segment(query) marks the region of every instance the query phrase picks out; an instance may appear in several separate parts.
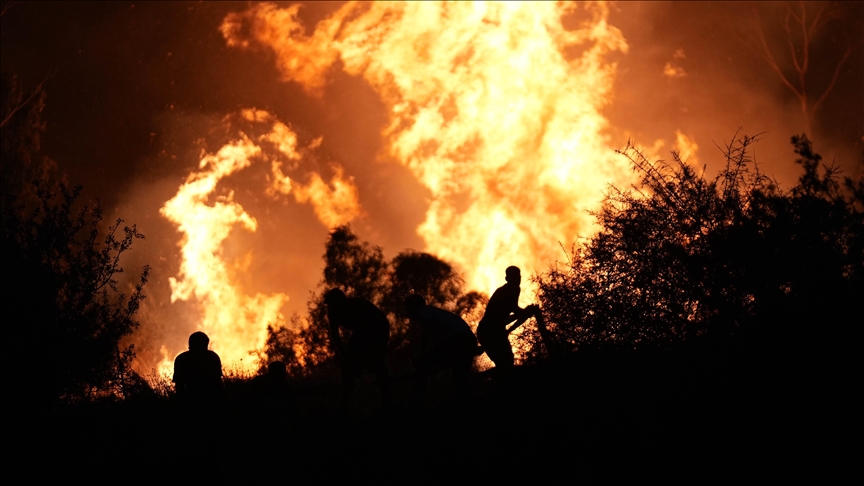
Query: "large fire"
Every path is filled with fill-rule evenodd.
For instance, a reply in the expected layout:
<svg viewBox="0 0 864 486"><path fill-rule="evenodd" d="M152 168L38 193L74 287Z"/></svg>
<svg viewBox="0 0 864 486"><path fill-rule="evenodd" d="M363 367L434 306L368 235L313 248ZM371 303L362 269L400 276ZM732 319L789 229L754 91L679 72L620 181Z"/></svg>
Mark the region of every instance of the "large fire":
<svg viewBox="0 0 864 486"><path fill-rule="evenodd" d="M631 178L624 160L615 156L606 133L608 123L601 110L610 102L616 66L608 54L628 50L620 31L608 24L605 4L523 3L473 3L382 3L348 3L306 33L298 15L300 4L282 8L272 4L258 4L224 19L221 29L228 45L239 48L263 47L272 51L284 80L299 83L310 96L326 98L328 77L336 67L367 82L376 91L388 110L389 123L382 129L385 161L394 160L407 167L431 194L424 222L417 229L428 251L456 264L465 273L467 287L489 293L503 283L503 268L518 264L525 274L544 271L549 264L565 256L560 249L595 229L587 210L596 209L608 184L626 184ZM249 165L254 157L262 157L259 144L265 140L279 146L280 160L272 162L272 185L265 189L270 196L293 192L298 202L311 201L320 220L329 227L360 215L356 189L340 169L329 186L316 174L301 188L281 171L300 157L294 132L265 113L249 110L244 118L274 125L270 133L254 141L244 135L201 161L201 171L193 174L161 212L183 232L181 277L172 281L173 299L196 298L205 310L201 325L228 360L244 358L263 343L267 323L275 319L287 296L282 294L246 296L232 285L232 270L219 254L220 246L235 225L254 232L257 221L228 196L209 203L218 180Z"/></svg>
<svg viewBox="0 0 864 486"><path fill-rule="evenodd" d="M203 312L199 329L207 333L224 362L243 368L253 368L258 364L251 352L262 347L266 338L267 325L276 323L281 319L280 310L289 297L283 293L246 295L236 282L235 273L244 270L244 263L231 263L223 256L222 245L236 226L254 233L258 221L233 199L233 190L222 196L214 196L219 182L230 175L247 167L257 160L271 161L270 185L261 190L273 198L293 193L298 202L309 202L322 223L329 226L347 223L360 213L356 189L350 179L344 179L341 167L334 166L335 174L329 186L316 171L305 175L310 181L305 184L291 178L283 172L283 168L296 169L304 154L298 147L297 136L290 128L265 111L248 109L241 112L238 118L253 130L265 126L265 133L253 138L241 131L237 139L225 145L215 154L202 154L198 172L193 172L171 200L167 201L160 211L165 218L176 224L183 236L179 244L181 251L181 264L178 278L170 278L171 301L197 299ZM172 369L174 359L166 354L158 369L163 372ZM317 138L308 149L313 149L321 141ZM251 255L244 260L247 267Z"/></svg>
<svg viewBox="0 0 864 486"><path fill-rule="evenodd" d="M338 60L347 73L364 78L379 94L389 110L390 123L383 131L389 155L408 167L432 194L425 222L417 229L430 251L461 266L471 288L489 292L502 283L503 268L512 264L540 272L562 255L559 242L569 243L591 231L592 219L584 210L596 207L608 183L627 181L626 165L611 152L604 131L608 124L600 110L609 102L616 65L604 59L612 51L626 51L627 45L620 32L607 23L607 8L604 4L522 3L476 3L348 3L306 35L298 18L299 4L284 8L262 3L226 18L221 29L229 45L245 48L256 44L272 49L284 78L301 83L311 95L322 95L328 73ZM565 29L562 18L580 15L584 17L575 29ZM570 49L582 49L580 55L567 56Z"/></svg>

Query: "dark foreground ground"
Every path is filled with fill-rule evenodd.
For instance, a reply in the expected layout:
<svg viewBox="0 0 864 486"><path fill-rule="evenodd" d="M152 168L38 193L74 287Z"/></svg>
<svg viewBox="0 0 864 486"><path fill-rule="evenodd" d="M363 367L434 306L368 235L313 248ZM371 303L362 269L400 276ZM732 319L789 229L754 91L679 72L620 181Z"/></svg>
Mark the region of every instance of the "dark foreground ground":
<svg viewBox="0 0 864 486"><path fill-rule="evenodd" d="M197 478L225 481L272 480L306 483L365 482L421 484L442 484L462 480L479 483L540 484L569 482L600 483L656 478L685 483L752 480L773 481L787 479L827 481L860 477L861 372L850 368L855 359L760 358L693 347L683 351L583 354L555 362L521 367L504 383L489 372L477 376L470 401L453 401L446 375L431 385L425 405L411 401L408 384L396 385L396 401L391 411L375 411L376 387L366 384L357 392L354 411L345 418L334 412L337 388L300 389L299 410L291 417L269 413L235 402L212 416L184 415L170 402L154 398L119 404L89 405L18 422L12 419L7 430L27 431L6 438L21 442L21 459L40 457L46 469L30 471L36 477L63 470L71 478L162 481Z"/></svg>

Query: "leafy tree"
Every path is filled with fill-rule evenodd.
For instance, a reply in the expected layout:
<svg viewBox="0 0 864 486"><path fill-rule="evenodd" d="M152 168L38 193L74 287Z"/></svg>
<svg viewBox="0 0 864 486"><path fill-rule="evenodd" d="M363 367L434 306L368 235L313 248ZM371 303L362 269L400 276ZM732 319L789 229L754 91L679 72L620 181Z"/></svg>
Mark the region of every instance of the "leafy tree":
<svg viewBox="0 0 864 486"><path fill-rule="evenodd" d="M80 187L69 189L51 161L40 153L39 141L44 128L41 116L45 96L40 87L28 97L24 97L16 77L3 75L2 176L2 214L0 220L3 276L6 284L2 293L2 307L5 323L11 334L11 345L6 357L16 385L26 402L46 406L62 401L128 392L129 386L140 382L129 366L134 355L131 347L120 347L120 341L138 326L135 315L139 307L148 273L146 266L128 295L121 290L117 278L123 271L119 263L122 254L128 250L135 239L144 238L134 226L121 228L122 219L104 229L100 205L79 205Z"/></svg>
<svg viewBox="0 0 864 486"><path fill-rule="evenodd" d="M303 324L299 314L294 313L288 323L280 322L268 325L264 348L255 352L260 362L260 371L265 370L268 362L279 361L286 364L288 372L295 375L303 373L306 362L303 358L303 352L301 348L303 340L297 330L303 328Z"/></svg>
<svg viewBox="0 0 864 486"><path fill-rule="evenodd" d="M820 322L819 335L830 340L849 333L856 295L862 295L864 221L861 184L846 180L847 191L841 190L835 167L823 165L804 135L791 139L804 171L799 183L788 192L781 191L775 182L761 174L749 154L755 137L738 137L726 147L727 166L714 180L706 180L674 152L672 162L650 162L631 144L622 152L641 176L641 184L630 191L612 188L597 216L602 229L584 245L575 246L570 264L539 276L539 297L554 346L576 349L610 346L626 349L643 346L667 346L701 337L723 338L744 335L766 342L785 342L789 349L813 343L813 323ZM542 339L536 331L528 336L536 344L534 358L543 352Z"/></svg>
<svg viewBox="0 0 864 486"><path fill-rule="evenodd" d="M456 302L455 309L455 313L460 316L471 326L475 329L480 320L483 316L489 297L482 292L474 291L470 291L460 296Z"/></svg>
<svg viewBox="0 0 864 486"><path fill-rule="evenodd" d="M335 287L341 288L350 297L360 297L372 301L387 314L392 324L390 341L391 359L407 366L407 345L412 341L411 330L404 315L403 302L408 295L419 292L429 303L453 311L473 312L486 301L480 293L463 294L463 280L451 265L430 254L408 250L401 253L388 263L381 248L362 241L351 231L349 226L345 225L332 229L325 246L323 278L308 304L308 316L305 326L300 317L295 315L289 325L279 325L268 327L268 339L263 352L269 360L282 359L295 374L323 373L325 368L332 367L332 353L329 347L329 329L323 297L325 291Z"/></svg>
<svg viewBox="0 0 864 486"><path fill-rule="evenodd" d="M390 290L385 306L396 316L404 317L403 301L411 294L420 294L426 299L427 304L436 306L455 312L456 303L463 292L464 283L461 277L450 264L430 254L407 250L395 256L391 263Z"/></svg>
<svg viewBox="0 0 864 486"><path fill-rule="evenodd" d="M371 301L377 305L381 304L388 287L388 280L389 266L383 255L383 251L380 247L372 246L367 242L361 242L357 236L352 233L348 224L336 228L331 232L327 243L324 257L325 263L323 279L320 285L326 290L333 287L340 287L348 297L355 297L364 298Z"/></svg>
<svg viewBox="0 0 864 486"><path fill-rule="evenodd" d="M429 304L453 311L462 292L463 280L451 265L431 254L407 250L397 255L390 263L389 288L382 302L382 309L387 312L393 325L391 332L391 346L402 347L418 340L417 330L409 326L403 303L408 296L414 294L422 295Z"/></svg>
<svg viewBox="0 0 864 486"><path fill-rule="evenodd" d="M286 363L291 373L298 374L319 373L328 368L333 368L333 354L329 346L329 336L326 305L323 300L324 293L331 288L339 287L350 297L362 297L379 305L387 291L389 266L380 247L373 247L367 242L361 242L350 230L350 226L344 225L332 229L325 246L323 277L308 303L308 315L305 324L299 315L292 316L290 323L279 323L268 327L268 336L263 352L269 360L279 359Z"/></svg>

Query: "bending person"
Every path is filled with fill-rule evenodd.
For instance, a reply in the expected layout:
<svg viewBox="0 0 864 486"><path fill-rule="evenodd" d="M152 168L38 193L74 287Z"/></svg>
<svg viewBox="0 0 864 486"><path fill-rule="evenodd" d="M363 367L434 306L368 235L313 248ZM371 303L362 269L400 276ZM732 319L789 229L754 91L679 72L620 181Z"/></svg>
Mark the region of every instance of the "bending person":
<svg viewBox="0 0 864 486"><path fill-rule="evenodd" d="M535 310L535 306L530 306L524 309L518 306L521 276L520 269L514 266L509 266L505 272L506 283L495 291L489 300L483 317L477 327L477 337L483 349L497 368L508 369L514 365L514 357L508 337L509 333L532 315ZM517 324L508 329L506 325L518 320Z"/></svg>
<svg viewBox="0 0 864 486"><path fill-rule="evenodd" d="M381 390L382 404L389 407L390 399L389 378L385 360L389 335L389 322L385 314L369 301L361 298L348 298L341 289L335 288L325 293L324 300L327 305L331 348L342 361L342 404L343 410L348 408L356 379L360 377L366 368L375 375ZM339 331L340 327L352 331L346 347L342 341Z"/></svg>
<svg viewBox="0 0 864 486"><path fill-rule="evenodd" d="M477 354L477 341L468 324L459 316L439 308L427 305L423 297L415 294L408 297L404 302L407 315L412 323L419 326L421 331L420 342L420 355L414 360L417 390L421 396L425 391L426 382L430 374L447 368L451 370L457 395L462 397L467 394L470 375L474 359Z"/></svg>

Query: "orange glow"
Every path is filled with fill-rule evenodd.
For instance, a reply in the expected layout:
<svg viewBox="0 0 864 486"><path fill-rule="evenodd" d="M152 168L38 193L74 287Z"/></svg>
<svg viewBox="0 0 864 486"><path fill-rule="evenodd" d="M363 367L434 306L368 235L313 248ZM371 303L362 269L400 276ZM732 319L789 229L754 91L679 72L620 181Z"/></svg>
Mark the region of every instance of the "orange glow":
<svg viewBox="0 0 864 486"><path fill-rule="evenodd" d="M541 271L563 256L559 242L567 245L597 229L586 210L597 209L604 189L611 183L625 186L632 180L626 162L614 154L605 132L609 125L601 110L610 102L616 65L607 59L610 52L627 52L627 45L619 30L608 24L605 4L517 3L450 3L414 2L406 3L349 3L321 22L307 35L298 18L298 5L284 8L262 3L226 17L221 29L229 46L244 48L256 45L271 49L284 79L298 82L312 96L324 96L328 72L338 64L349 74L360 77L376 90L389 112L389 124L382 130L386 148L382 156L407 166L431 194L425 220L417 229L428 251L457 264L465 274L468 287L490 293L503 282L503 271L507 265L519 265L525 275ZM574 29L564 28L563 17L581 18Z"/></svg>
<svg viewBox="0 0 864 486"><path fill-rule="evenodd" d="M699 148L697 143L690 137L678 130L676 132L676 141L673 149L678 152L682 161L686 161L692 165L698 167L699 162L697 154Z"/></svg>
<svg viewBox="0 0 864 486"><path fill-rule="evenodd" d="M258 364L250 352L261 348L266 338L266 326L280 321L282 308L289 296L282 293L247 295L236 282L236 275L248 268L254 256L250 253L235 262L227 261L223 254L223 244L235 228L256 232L258 221L234 200L234 190L217 197L217 187L223 179L248 167L256 161L271 161L270 186L261 190L274 198L294 192L295 198L300 203L309 202L321 222L327 227L348 222L361 212L352 179L344 179L341 167L334 164L335 175L328 185L316 171L305 171L309 182L305 184L284 174L283 169L296 172L303 157L303 150L314 149L321 141L316 139L307 149L298 149L297 135L289 127L265 111L249 109L240 112L240 120L259 132L263 124L268 131L255 139L240 131L238 137L212 154L202 154L198 171L190 174L174 196L160 210L161 215L175 224L182 237L179 243L181 261L179 275L170 278L171 302L194 300L200 304L202 316L197 328L210 336L212 349L217 349L225 365L246 369L255 368ZM173 358L162 348L163 359L157 369L164 374L173 369Z"/></svg>

